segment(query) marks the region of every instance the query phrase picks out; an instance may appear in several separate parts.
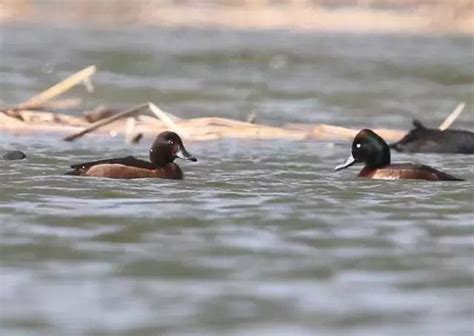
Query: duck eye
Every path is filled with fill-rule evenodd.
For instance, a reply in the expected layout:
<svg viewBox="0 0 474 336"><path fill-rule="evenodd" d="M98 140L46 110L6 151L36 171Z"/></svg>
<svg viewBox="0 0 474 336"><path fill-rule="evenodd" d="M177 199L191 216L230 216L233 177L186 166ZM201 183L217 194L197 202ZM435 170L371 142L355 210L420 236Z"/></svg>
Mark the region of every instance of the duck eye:
<svg viewBox="0 0 474 336"><path fill-rule="evenodd" d="M169 141L168 139L168 143L172 145L174 144L174 141L170 139Z"/></svg>

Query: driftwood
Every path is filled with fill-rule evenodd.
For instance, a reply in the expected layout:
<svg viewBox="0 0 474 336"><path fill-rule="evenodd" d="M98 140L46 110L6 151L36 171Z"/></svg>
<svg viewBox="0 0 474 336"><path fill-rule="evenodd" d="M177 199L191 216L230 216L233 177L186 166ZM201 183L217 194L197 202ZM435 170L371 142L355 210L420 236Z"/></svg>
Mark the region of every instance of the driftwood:
<svg viewBox="0 0 474 336"><path fill-rule="evenodd" d="M18 109L29 109L41 106L46 102L60 95L69 90L76 85L89 79L96 71L96 67L92 65L76 73L57 84L44 91L37 95L18 105Z"/></svg>
<svg viewBox="0 0 474 336"><path fill-rule="evenodd" d="M125 135L125 139L126 143L131 144L135 144L139 142L142 139L143 135L142 133L136 133L135 127L136 125L136 118L132 117L128 117L126 120L125 129L124 128Z"/></svg>
<svg viewBox="0 0 474 336"><path fill-rule="evenodd" d="M62 109L62 110L75 108L81 105L82 101L80 98L70 98L66 99L58 99L54 100L46 101L41 104L41 106L32 106L27 109L35 110L38 109L47 110Z"/></svg>
<svg viewBox="0 0 474 336"><path fill-rule="evenodd" d="M449 128L452 124L459 116L461 114L465 107L465 103L463 102L459 104L458 104L451 114L449 115L439 127L439 130L443 131Z"/></svg>
<svg viewBox="0 0 474 336"><path fill-rule="evenodd" d="M19 111L30 110L39 110L62 109L73 108L79 106L81 103L81 99L75 98L71 99L51 100L66 92L76 85L82 83L80 82L87 83L86 88L92 86L90 78L96 71L96 67L92 65L70 76L64 80L56 84L26 101L16 105L10 106L0 106L0 111L9 116L14 118L21 119Z"/></svg>
<svg viewBox="0 0 474 336"><path fill-rule="evenodd" d="M103 105L99 105L99 106L91 110L85 111L83 114L84 119L88 121L89 123L93 123L99 121L99 120L107 118L120 111L117 110L112 108L108 108Z"/></svg>
<svg viewBox="0 0 474 336"><path fill-rule="evenodd" d="M184 136L183 131L179 129L179 128L175 122L169 115L169 114L163 111L157 106L149 101L148 106L149 110L158 118L172 131L174 131L180 133Z"/></svg>
<svg viewBox="0 0 474 336"><path fill-rule="evenodd" d="M352 140L355 136L360 130L358 129L353 129L330 125L324 124L317 124L312 130L311 136L317 139L326 139L337 140L339 139ZM407 132L399 130L381 129L373 129L373 131L380 135L383 138L388 141L396 141L401 139Z"/></svg>
<svg viewBox="0 0 474 336"><path fill-rule="evenodd" d="M135 125L134 119L130 119L130 117L137 115L148 109L159 118L165 125L169 129L178 132L185 137L185 131L180 129L180 128L167 113L158 108L155 104L149 102L149 103L142 104L133 108L99 120L82 130L64 138L65 141L72 141L89 133L99 128L110 124L124 118L128 118L125 130L126 138L128 139L132 138L132 141L139 141L139 138L130 135L130 126L134 129Z"/></svg>
<svg viewBox="0 0 474 336"><path fill-rule="evenodd" d="M109 124L113 122L126 117L130 117L137 114L142 110L148 106L147 104L143 104L127 110L98 121L80 131L68 136L63 139L66 141L72 141L78 138L83 136L88 133L101 127Z"/></svg>
<svg viewBox="0 0 474 336"><path fill-rule="evenodd" d="M84 118L55 113L35 111L21 111L25 122L0 113L0 128L16 132L50 132L71 133L64 139L69 141L79 138L91 132L122 134L130 140L141 133L145 136L153 137L160 132L171 129L168 125L158 118L144 114L148 108L148 104L143 104L92 124L88 123ZM284 127L276 127L257 124L223 118L212 117L208 118L178 119L174 122L174 130L178 129L183 138L188 141L216 140L226 138L267 140L276 139L299 140L307 139L320 140L351 140L359 130L323 124L310 125L300 124L295 124ZM392 141L398 140L404 136L406 132L393 130L377 129L375 131L387 140ZM133 127L127 126L132 116L136 116Z"/></svg>
<svg viewBox="0 0 474 336"><path fill-rule="evenodd" d="M172 130L177 132L186 140L213 140L225 138L252 139L279 139L300 140L305 139L328 140L352 140L359 130L324 124L309 125L305 124L291 124L280 127L268 126L254 123L255 115L250 115L247 122L217 117L187 119L179 118L170 113L164 111L150 101L120 112L116 110L101 106L80 116L49 112L48 109L77 107L81 100L53 100L77 84L84 83L89 90L93 89L90 78L96 71L96 66L91 66L72 75L63 81L20 104L10 107L0 108L0 129L15 132L58 132L70 134L63 140L72 141L92 132L115 134L124 134L127 141L131 143L137 142L144 135L153 137L165 130ZM388 141L396 141L402 138L407 132L401 130L375 129L375 131ZM464 107L462 102L453 112L439 128L448 128L459 115Z"/></svg>

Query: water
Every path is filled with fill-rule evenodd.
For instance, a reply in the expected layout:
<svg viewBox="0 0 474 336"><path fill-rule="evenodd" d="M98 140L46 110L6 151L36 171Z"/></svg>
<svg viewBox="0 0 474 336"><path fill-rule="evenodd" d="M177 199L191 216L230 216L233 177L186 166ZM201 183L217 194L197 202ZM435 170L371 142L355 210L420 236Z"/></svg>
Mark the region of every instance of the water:
<svg viewBox="0 0 474 336"><path fill-rule="evenodd" d="M128 181L62 176L70 163L130 154L145 158L150 138L136 146L124 146L122 138L88 137L73 143L60 142L57 134L20 136L1 134L0 153L8 149L24 149L29 159L23 162L0 162L0 262L0 323L2 335L432 335L472 335L473 326L473 173L472 158L464 155L393 154L394 161L424 162L464 178L467 182L375 181L356 179L357 166L335 174L333 168L348 155L349 143L233 140L187 143L188 150L200 160L196 163L182 163L185 181L149 180ZM217 115L241 119L256 111L258 121L272 125L288 122L321 122L358 127L409 128L412 116L436 127L460 100L469 103L457 125L473 130L473 41L468 38L339 35L286 32L248 32L163 29L90 30L3 26L1 50L1 98L4 103L19 102L90 63L99 65L95 92L89 97L79 88L72 91L91 107L101 103L122 107L149 100L182 117Z"/></svg>

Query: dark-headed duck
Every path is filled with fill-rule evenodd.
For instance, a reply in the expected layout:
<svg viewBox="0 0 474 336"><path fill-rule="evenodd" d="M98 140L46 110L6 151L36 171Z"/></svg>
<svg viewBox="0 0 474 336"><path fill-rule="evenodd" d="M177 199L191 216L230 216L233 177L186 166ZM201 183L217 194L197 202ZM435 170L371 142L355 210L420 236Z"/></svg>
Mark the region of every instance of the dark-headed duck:
<svg viewBox="0 0 474 336"><path fill-rule="evenodd" d="M178 179L183 179L183 173L179 166L173 162L177 158L188 160L195 162L197 159L187 152L179 135L173 132L166 131L158 135L151 148L149 154L150 162L138 159L132 156L121 158L108 159L71 165L72 171L65 173L68 175L72 175L102 177L127 179L138 178L155 178Z"/></svg>
<svg viewBox="0 0 474 336"><path fill-rule="evenodd" d="M397 164L391 164L390 148L382 138L370 129L362 129L356 136L352 145L352 155L342 164L336 167L336 171L349 167L355 163L362 161L365 165L358 175L360 177L366 177L376 179L418 179L436 181L448 180L455 181L463 181L463 180L450 175L425 165L407 163Z"/></svg>
<svg viewBox="0 0 474 336"><path fill-rule="evenodd" d="M413 124L415 128L413 129L399 141L390 145L390 147L400 152L423 153L449 153L470 154L474 154L474 133L469 131L461 130L443 130L427 128L420 122L414 119Z"/></svg>

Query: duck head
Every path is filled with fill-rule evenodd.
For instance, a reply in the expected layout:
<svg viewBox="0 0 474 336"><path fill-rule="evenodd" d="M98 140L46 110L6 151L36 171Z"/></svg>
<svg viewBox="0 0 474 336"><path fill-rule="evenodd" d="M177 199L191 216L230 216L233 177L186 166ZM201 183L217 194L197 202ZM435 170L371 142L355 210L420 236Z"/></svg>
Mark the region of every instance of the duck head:
<svg viewBox="0 0 474 336"><path fill-rule="evenodd" d="M352 144L351 155L343 164L339 165L334 169L337 171L347 168L358 162L363 162L367 168L379 168L390 164L390 149L387 143L376 133L369 129L363 129L355 137Z"/></svg>
<svg viewBox="0 0 474 336"><path fill-rule="evenodd" d="M188 152L185 148L181 139L179 135L174 132L166 131L159 134L150 149L149 156L151 162L157 166L163 166L174 161L177 158L179 158L195 162L197 159Z"/></svg>

